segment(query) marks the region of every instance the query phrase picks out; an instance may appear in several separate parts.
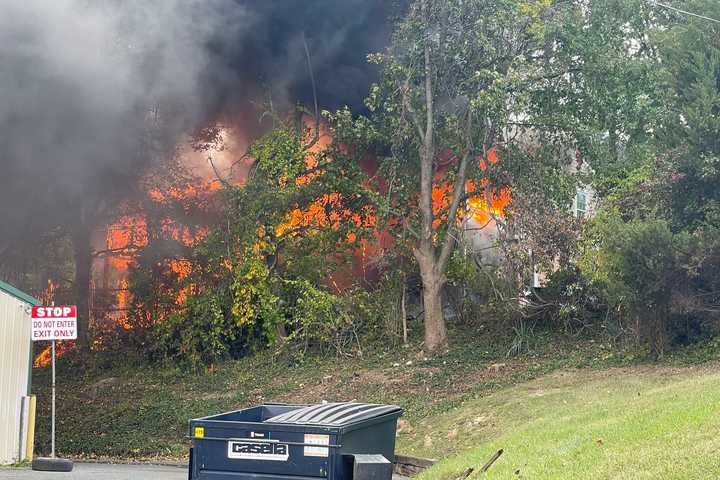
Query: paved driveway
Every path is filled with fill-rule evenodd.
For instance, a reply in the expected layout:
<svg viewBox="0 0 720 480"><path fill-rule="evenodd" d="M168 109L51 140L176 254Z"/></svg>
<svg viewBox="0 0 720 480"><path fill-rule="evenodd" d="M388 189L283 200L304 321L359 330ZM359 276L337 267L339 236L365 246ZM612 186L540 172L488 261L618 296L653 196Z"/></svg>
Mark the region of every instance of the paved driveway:
<svg viewBox="0 0 720 480"><path fill-rule="evenodd" d="M48 479L63 480L141 480L145 479L162 480L187 480L187 468L145 465L117 465L76 463L72 472L66 473L33 471L29 468L7 469L0 468L0 479L27 480L44 480Z"/></svg>
<svg viewBox="0 0 720 480"><path fill-rule="evenodd" d="M143 480L147 479L158 480L187 480L188 476L187 467L182 467L142 465L81 463L75 463L73 471L68 473L33 471L29 468L0 468L0 480L81 480ZM393 474L393 480L411 480L406 477Z"/></svg>

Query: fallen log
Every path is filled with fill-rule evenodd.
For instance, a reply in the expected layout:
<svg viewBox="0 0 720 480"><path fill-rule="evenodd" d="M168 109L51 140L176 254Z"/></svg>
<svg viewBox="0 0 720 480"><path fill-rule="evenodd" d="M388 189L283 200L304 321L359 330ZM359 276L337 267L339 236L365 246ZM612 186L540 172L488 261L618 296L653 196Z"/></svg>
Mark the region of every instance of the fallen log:
<svg viewBox="0 0 720 480"><path fill-rule="evenodd" d="M482 472L486 472L497 460L503 453L503 449L500 449L494 454L486 464L482 467L480 471Z"/></svg>
<svg viewBox="0 0 720 480"><path fill-rule="evenodd" d="M404 476L414 476L438 462L437 460L420 458L402 455L396 455L395 458L394 469L394 473Z"/></svg>

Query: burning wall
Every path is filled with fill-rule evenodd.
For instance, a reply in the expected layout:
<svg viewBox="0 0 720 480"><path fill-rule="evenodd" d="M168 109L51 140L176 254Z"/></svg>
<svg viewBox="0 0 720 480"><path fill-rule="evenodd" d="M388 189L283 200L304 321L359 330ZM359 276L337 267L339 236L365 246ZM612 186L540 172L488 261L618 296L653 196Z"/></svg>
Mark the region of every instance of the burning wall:
<svg viewBox="0 0 720 480"><path fill-rule="evenodd" d="M253 161L245 156L248 140L242 129L215 125L206 129L200 143L190 143L187 137L178 149L177 161L189 174L183 181L158 184L151 178L143 178L143 198L138 203L147 209L131 212L131 205L124 207L126 211L94 237L95 250L99 252L93 266L93 312L96 319L128 329L132 328L127 316L130 307L129 272L138 252L159 238L171 240L181 246L190 247L205 238L209 231L207 224L184 224L181 218L170 215L180 209L203 206L209 210L215 193L223 186L218 177L235 184L242 184ZM342 224L374 230L373 238L357 239L353 233L349 233L342 248L352 252L354 259L350 265L329 276L328 284L337 290L346 289L359 280L368 282L376 278L375 258L393 246L394 240L388 232L378 227L376 215L371 206L355 212L343 207L343 199L339 193L327 193L304 208L296 208L288 213L286 222L277 227L275 236L294 235L300 230L312 234L306 227L339 229ZM510 190L492 188L485 179L476 183L467 181L466 193L478 193L468 199L460 217L472 245L481 248L490 243L497 227L496 222L504 217L504 212L511 199ZM433 192L433 207L439 224L452 199L452 186L445 181L445 170L456 160L447 155L438 161L444 167L437 170ZM306 160L308 170L314 170L318 165L316 156L333 143L328 128L323 123L317 140L309 150ZM180 280L189 277L193 268L192 263L175 252L168 252L166 268ZM498 162L497 152L491 151L487 159L477 158L477 167L482 171ZM375 176L377 169L373 158L366 158L362 165L368 177ZM321 169L295 179L297 186L303 186L322 173ZM183 305L191 291L189 287L181 291L175 300L178 305ZM314 128L314 124L305 118L307 130Z"/></svg>
<svg viewBox="0 0 720 480"><path fill-rule="evenodd" d="M156 222L131 204L118 216L113 206L129 196L152 209L170 203L181 205L205 202L219 186L218 182L192 183L192 189L142 189L143 199L134 194L138 179L153 164L150 157L137 153L160 144L183 144L182 134L229 112L254 120L254 105L270 101L279 108L312 99L315 89L324 106L331 109L347 104L360 109L369 84L376 79L377 67L367 65L366 54L384 49L389 33L390 2L382 0L346 0L342 2L252 2L247 0L186 2L181 5L133 0L121 2L62 0L45 3L0 0L0 54L5 68L0 69L0 85L7 87L0 108L0 141L5 173L0 179L0 222L6 227L0 245L20 250L28 238L38 238L61 227L86 251L89 231L94 255L90 293L92 312L118 318L127 306L127 272L136 250L149 244L158 231L184 246L204 235L201 223ZM199 179L210 178L206 152L180 152ZM242 174L242 163L231 166L222 161L234 148L231 144L225 151L212 153L215 165L231 181ZM67 285L85 285L86 268L76 268L76 279L67 278ZM310 85L304 42L312 54L310 64L318 83ZM238 141L242 150L243 135L226 135L226 145ZM26 197L28 203L17 209L16 198ZM115 305L107 307L109 297Z"/></svg>
<svg viewBox="0 0 720 480"><path fill-rule="evenodd" d="M91 307L95 321L118 324L127 329L131 328L127 315L130 306L129 273L138 252L157 239L174 242L179 248L167 252L167 267L181 280L190 275L193 265L179 254L183 247L192 247L207 236L214 196L223 186L217 175L221 175L237 184L244 181L249 164L243 157L247 146L247 139L241 129L217 125L212 127L213 139L206 138L203 144L192 143L186 135L178 147L176 161L183 174L169 179L163 176L174 176L172 171L151 172L140 181L140 197L119 206L119 217L94 235L93 246L96 252L92 278L94 295ZM178 304L184 304L188 291L182 291L176 300Z"/></svg>

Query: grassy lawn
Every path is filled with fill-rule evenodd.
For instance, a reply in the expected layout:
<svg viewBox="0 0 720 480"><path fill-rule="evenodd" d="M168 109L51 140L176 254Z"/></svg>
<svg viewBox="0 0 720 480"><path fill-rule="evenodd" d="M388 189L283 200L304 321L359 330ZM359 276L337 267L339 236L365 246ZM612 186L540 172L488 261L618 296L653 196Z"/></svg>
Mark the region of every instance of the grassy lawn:
<svg viewBox="0 0 720 480"><path fill-rule="evenodd" d="M361 358L308 357L300 363L276 358L267 352L240 360L223 363L201 372L188 373L169 367L135 365L116 361L104 368L83 368L64 358L58 362L58 448L62 454L77 458L105 458L123 460L184 459L189 443L184 439L189 419L270 401L294 403L316 403L322 401L358 401L399 404L406 410L405 421L407 428L399 438L399 450L411 454L417 451L413 437L407 433L424 420L454 409L472 399L562 368L614 364L630 361L614 354L610 346L592 342L563 344L558 342L539 343L532 353L513 358L506 358L507 347L483 343L483 339L470 337L459 332L453 340L453 348L428 358L417 346L367 349ZM49 452L49 368L33 371L33 390L38 396L37 448L40 453Z"/></svg>
<svg viewBox="0 0 720 480"><path fill-rule="evenodd" d="M312 403L323 401L360 401L399 404L407 411L399 426L398 453L444 459L423 478L455 479L470 466L478 470L497 449L506 451L490 470L486 478L621 478L720 478L720 372L718 343L688 351L659 365L650 365L631 352L620 353L612 346L588 340L538 342L528 354L506 358L507 346L497 346L459 332L451 349L428 358L417 346L367 350L362 357L337 359L310 357L298 363L276 358L268 352L214 366L206 371L190 373L173 368L119 363L82 370L65 359L59 360L58 447L60 454L76 458L98 458L114 460L184 460L189 444L184 438L189 419L265 402ZM40 454L49 451L49 368L34 370L33 389L38 396L37 449Z"/></svg>
<svg viewBox="0 0 720 480"><path fill-rule="evenodd" d="M589 479L720 479L720 365L712 364L703 367L678 368L645 366L626 368L614 368L600 371L578 370L563 371L496 392L432 419L433 429L423 425L405 444L415 444L416 452L442 458L453 449L454 454L423 474L422 479L455 479L472 466L476 472L469 478ZM505 452L486 474L476 473L498 449Z"/></svg>

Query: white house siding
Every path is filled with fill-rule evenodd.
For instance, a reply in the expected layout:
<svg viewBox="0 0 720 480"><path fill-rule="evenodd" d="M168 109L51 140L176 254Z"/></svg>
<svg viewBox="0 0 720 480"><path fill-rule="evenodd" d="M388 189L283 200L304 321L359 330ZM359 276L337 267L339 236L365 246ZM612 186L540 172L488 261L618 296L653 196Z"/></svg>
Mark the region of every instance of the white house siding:
<svg viewBox="0 0 720 480"><path fill-rule="evenodd" d="M496 265L501 261L501 254L498 245L498 227L494 219L490 219L487 223L481 223L473 217L469 217L463 224L464 230L465 245L469 249L468 253L481 257L483 264Z"/></svg>
<svg viewBox="0 0 720 480"><path fill-rule="evenodd" d="M30 304L5 291L0 289L0 464L7 464L17 462L20 456L21 397L28 395L30 368L29 362L31 343L31 323L29 311Z"/></svg>

